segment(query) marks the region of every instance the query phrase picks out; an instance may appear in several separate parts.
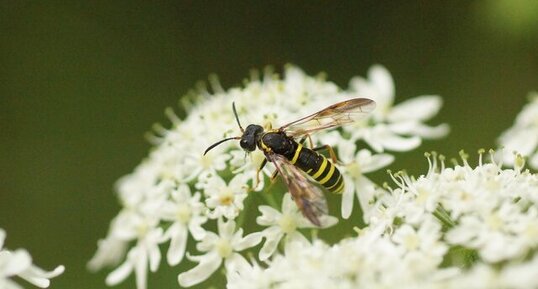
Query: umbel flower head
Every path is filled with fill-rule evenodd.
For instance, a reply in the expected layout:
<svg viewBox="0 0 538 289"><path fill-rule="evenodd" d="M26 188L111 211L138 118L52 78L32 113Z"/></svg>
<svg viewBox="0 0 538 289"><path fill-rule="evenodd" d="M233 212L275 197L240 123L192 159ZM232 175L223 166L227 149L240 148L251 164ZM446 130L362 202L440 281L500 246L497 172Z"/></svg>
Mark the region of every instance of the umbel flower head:
<svg viewBox="0 0 538 289"><path fill-rule="evenodd" d="M23 249L19 249L11 251L4 248L4 243L6 236L6 234L4 230L0 228L0 288L5 289L21 289L22 287L13 281L11 278L15 277L19 277L40 288L48 288L50 284L50 279L60 275L64 272L64 266L59 266L51 271L46 271L32 264L32 259L29 253Z"/></svg>
<svg viewBox="0 0 538 289"><path fill-rule="evenodd" d="M482 162L482 154L476 168L468 164L466 155L462 154L462 164L446 168L442 157L429 156L430 167L427 173L417 178L411 177L403 173L393 174L396 187L378 191L375 202L371 205L377 213L370 216L368 226L355 237L345 239L334 245L330 245L320 240L305 244L297 242L287 247L285 252L276 256L267 266L261 266L256 262L228 274L228 289L342 288L405 288L538 288L538 214L538 176L523 169L519 160L513 168L504 169L496 162Z"/></svg>
<svg viewBox="0 0 538 289"><path fill-rule="evenodd" d="M111 223L107 236L98 242L98 251L89 263L90 269L96 270L108 265L117 266L107 278L107 285L118 284L134 272L138 289L146 289L147 270L157 271L163 254L170 266L178 265L186 258L197 263L192 269L178 270L178 281L181 286L191 286L202 282L223 268L227 274L241 273L249 263L244 256L256 256L264 262L270 262L298 242L302 244L320 242L313 232L336 225L339 215L346 219L352 215L354 199L358 197L362 207L374 200L376 185L363 175L389 165L394 160L391 151L406 151L416 148L424 138L437 138L448 134L448 125L430 126L425 123L439 111L441 104L440 96L421 96L395 105L393 79L384 67L376 65L369 70L367 78L353 77L349 88L343 89L321 76L308 76L297 67L287 66L282 77L267 69L261 77L256 72L240 87L224 90L215 79L211 79L212 92L202 89L183 99L182 104L188 113L182 120L169 109L165 111L172 124L170 128L155 124L155 133L149 136L154 146L149 155L132 173L120 179L117 184L117 193L123 208ZM346 184L342 197L341 212L332 212L322 218L319 226L313 226L299 211L290 198L287 189L269 180L276 168L270 163L264 168L258 183L257 170L265 159L264 154L258 149L247 155L235 140L224 142L204 155L205 149L218 140L237 136L241 133L231 108L234 102L238 117L243 125L252 124L276 128L306 116L338 102L358 97L371 99L378 104L378 109L371 114L343 128L319 131L304 146L332 145L340 159L336 165L342 173ZM186 253L188 247L197 249ZM350 220L360 224L363 220ZM168 248L168 252L161 252L162 248Z"/></svg>

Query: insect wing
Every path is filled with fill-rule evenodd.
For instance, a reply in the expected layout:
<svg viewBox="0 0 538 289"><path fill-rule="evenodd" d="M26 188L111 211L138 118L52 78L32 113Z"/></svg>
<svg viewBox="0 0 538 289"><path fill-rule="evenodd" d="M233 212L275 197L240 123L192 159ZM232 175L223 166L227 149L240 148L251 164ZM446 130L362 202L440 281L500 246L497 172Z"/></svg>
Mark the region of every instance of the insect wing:
<svg viewBox="0 0 538 289"><path fill-rule="evenodd" d="M285 157L277 154L270 154L266 156L275 166L278 172L284 179L292 196L293 199L304 216L314 224L321 227L319 217L328 213L327 203L324 195L320 188L312 184L300 170L289 162Z"/></svg>
<svg viewBox="0 0 538 289"><path fill-rule="evenodd" d="M280 130L285 131L289 135L295 137L302 135L309 134L320 130L337 127L354 122L361 116L363 116L374 110L376 105L373 100L365 98L355 98L334 104L326 108L315 113L285 125L280 128Z"/></svg>

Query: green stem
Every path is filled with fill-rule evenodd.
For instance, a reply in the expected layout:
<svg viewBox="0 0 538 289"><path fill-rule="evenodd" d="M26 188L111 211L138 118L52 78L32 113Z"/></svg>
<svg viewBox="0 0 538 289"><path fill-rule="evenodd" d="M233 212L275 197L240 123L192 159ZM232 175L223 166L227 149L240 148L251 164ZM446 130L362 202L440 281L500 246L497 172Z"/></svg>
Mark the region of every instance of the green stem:
<svg viewBox="0 0 538 289"><path fill-rule="evenodd" d="M434 212L433 213L433 214L443 225L449 229L455 226L455 224L454 222L450 217L447 211L440 205L438 205L438 206Z"/></svg>

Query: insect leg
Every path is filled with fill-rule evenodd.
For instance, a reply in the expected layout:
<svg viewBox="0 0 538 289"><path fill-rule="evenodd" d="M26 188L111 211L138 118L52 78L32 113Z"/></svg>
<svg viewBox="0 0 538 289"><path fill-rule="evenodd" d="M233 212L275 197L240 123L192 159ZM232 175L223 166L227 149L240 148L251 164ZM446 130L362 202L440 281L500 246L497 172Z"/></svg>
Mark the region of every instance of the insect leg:
<svg viewBox="0 0 538 289"><path fill-rule="evenodd" d="M335 153L333 149L330 145L325 145L318 147L313 148L313 144L310 134L305 134L307 135L303 136L299 142L302 146L306 141L308 139L310 146L314 151L325 150L327 150L334 164L335 163L337 162L337 158Z"/></svg>
<svg viewBox="0 0 538 289"><path fill-rule="evenodd" d="M278 175L278 170L274 170L276 171L272 174L271 178L270 178L273 183L274 181Z"/></svg>
<svg viewBox="0 0 538 289"><path fill-rule="evenodd" d="M257 171L256 182L256 184L255 189L259 183L259 175L261 171L266 164L267 163L267 159L264 159L261 166L260 167ZM278 175L278 170L275 170L271 176L270 179L271 183L272 181L273 183Z"/></svg>
<svg viewBox="0 0 538 289"><path fill-rule="evenodd" d="M305 135L300 139L299 143L302 145L304 145L307 139L309 142L310 148L314 147L313 146L313 142L310 136L310 134L307 134Z"/></svg>
<svg viewBox="0 0 538 289"><path fill-rule="evenodd" d="M335 163L337 162L337 158L335 153L333 149L330 145L322 145L324 146L317 147L312 149L312 150L317 151L322 150L326 150L328 151L331 158L334 164Z"/></svg>
<svg viewBox="0 0 538 289"><path fill-rule="evenodd" d="M310 135L311 134L307 134L304 136L308 138L310 147L313 148L314 146L312 139Z"/></svg>
<svg viewBox="0 0 538 289"><path fill-rule="evenodd" d="M262 170L265 166L267 163L267 159L264 159L261 164L259 168L257 169L256 174L256 181L254 187L254 189L256 189L260 182L260 174Z"/></svg>

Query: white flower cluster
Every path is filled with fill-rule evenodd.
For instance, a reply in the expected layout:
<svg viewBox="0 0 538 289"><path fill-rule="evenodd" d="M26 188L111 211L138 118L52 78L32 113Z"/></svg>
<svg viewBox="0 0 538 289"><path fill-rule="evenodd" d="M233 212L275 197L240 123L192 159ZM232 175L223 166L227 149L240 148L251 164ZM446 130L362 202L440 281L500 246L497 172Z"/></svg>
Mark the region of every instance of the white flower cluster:
<svg viewBox="0 0 538 289"><path fill-rule="evenodd" d="M534 92L529 95L529 103L527 104L516 118L514 125L504 132L503 133L498 140L499 145L503 148L502 155L504 162L508 164L513 164L514 160L514 151L524 156L529 158L529 166L538 171L538 93Z"/></svg>
<svg viewBox="0 0 538 289"><path fill-rule="evenodd" d="M347 219L352 213L355 196L359 198L363 207L374 193L375 185L363 175L384 167L393 162L393 156L386 151L406 151L416 148L423 138L435 138L443 136L449 131L447 125L431 127L423 123L436 114L441 106L441 98L437 96L422 96L394 105L394 86L391 76L384 67L378 65L371 67L367 78L353 78L348 90L342 90L322 77L310 77L294 66L287 67L283 78L269 71L260 78L255 72L242 88L233 88L225 92L216 81L212 81L213 94L205 90L197 92L198 97L191 103L184 101L189 110L185 119L179 119L169 108L165 111L172 123L170 130L156 124L156 135L150 136L155 146L148 157L131 173L118 181L117 190L123 208L112 222L107 237L99 241L97 252L89 263L91 270L121 263L107 278L106 283L112 285L119 283L132 273L136 275L137 289L146 289L147 270L156 272L161 260L160 244L169 243L166 259L169 265L178 265L185 257L198 264L193 268L178 275L180 286L190 286L202 282L224 265L227 272L234 272L249 264L240 253L264 241L261 250L254 254L262 261L269 260L290 244L311 242L303 235L304 230L313 227L298 211L285 190L267 193L270 182L269 177L275 169L270 163L263 171L264 175L259 186L255 186L257 169L264 159L263 153L256 151L248 155L233 141L223 143L204 156L203 151L218 140L239 135L240 131L232 112L232 102L235 102L239 118L244 127L248 124L280 126L315 112L337 102L356 97L365 97L375 100L378 108L373 114L340 130L324 131L312 136L315 144L329 144L338 149L339 166L347 185L342 198L342 216ZM322 227L332 227L339 220L332 215L321 219ZM262 215L256 215L257 209L246 209L252 197L265 204L258 207ZM258 228L246 235L240 227L247 220L257 220L248 228ZM198 254L185 254L188 242L194 242ZM357 149L357 141L364 141L371 149ZM216 222L218 229L217 233L210 230Z"/></svg>
<svg viewBox="0 0 538 289"><path fill-rule="evenodd" d="M240 289L337 288L394 288L396 283L398 288L538 288L538 175L523 171L521 157L513 169L503 169L496 162L482 163L481 159L475 168L471 167L463 154L463 164L448 169L435 156L430 159L430 169L427 174L415 179L402 173L394 176L398 188L379 191L372 206L369 225L356 237L345 239L331 246L318 240L312 243L295 243L287 247L285 253L274 257L267 266L260 266L256 262L228 274L228 289Z"/></svg>
<svg viewBox="0 0 538 289"><path fill-rule="evenodd" d="M32 264L32 259L29 253L23 249L18 249L14 251L7 250L4 246L4 242L7 235L3 229L0 229L0 288L5 289L21 289L22 287L13 281L11 278L15 277L19 277L40 288L47 288L50 284L50 279L56 277L64 272L64 266L58 266L52 271L48 272Z"/></svg>

